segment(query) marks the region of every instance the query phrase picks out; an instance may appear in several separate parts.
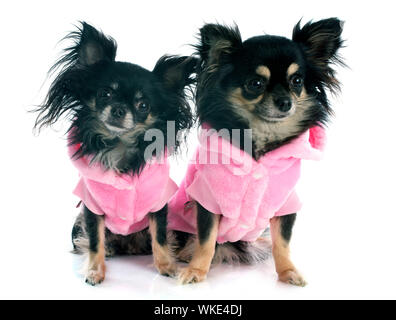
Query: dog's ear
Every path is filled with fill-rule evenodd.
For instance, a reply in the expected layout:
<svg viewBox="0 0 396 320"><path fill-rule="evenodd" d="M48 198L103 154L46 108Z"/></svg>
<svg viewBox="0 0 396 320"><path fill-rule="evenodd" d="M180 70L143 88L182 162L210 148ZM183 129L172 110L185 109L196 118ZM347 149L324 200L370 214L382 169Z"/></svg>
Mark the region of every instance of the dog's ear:
<svg viewBox="0 0 396 320"><path fill-rule="evenodd" d="M301 44L305 52L310 63L314 65L322 74L324 84L328 86L331 90L338 89L338 82L335 78L335 71L329 66L333 63L344 64L338 55L338 50L342 47L343 43L341 36L343 29L343 22L336 18L330 18L314 22L309 22L301 28L300 24L301 20L294 28L292 38L294 42Z"/></svg>
<svg viewBox="0 0 396 320"><path fill-rule="evenodd" d="M35 123L35 128L39 130L43 127L54 124L62 115L76 110L81 107L80 96L85 84L83 69L102 61L114 61L117 47L116 42L111 38L106 36L87 23L82 22L76 31L70 33L64 38L74 41L73 45L64 50L64 54L60 57L50 70L50 74L60 69L59 73L54 79L44 102L34 111L38 112L38 116Z"/></svg>
<svg viewBox="0 0 396 320"><path fill-rule="evenodd" d="M331 18L329 19L321 20L315 23L309 22L301 28L300 22L294 27L293 34L293 41L303 44L309 58L318 64L327 64L336 57L338 51L342 45L343 42L341 38L341 34L343 29L343 22L336 18Z"/></svg>
<svg viewBox="0 0 396 320"><path fill-rule="evenodd" d="M195 79L193 75L196 71L196 68L198 63L198 59L194 57L182 56L167 56L167 55L160 58L157 62L152 72L157 75L163 83L166 89L178 92L183 91L184 88L194 83Z"/></svg>
<svg viewBox="0 0 396 320"><path fill-rule="evenodd" d="M81 26L77 32L71 33L69 37L75 39L75 46L72 50L78 59L78 63L82 65L89 66L101 61L114 61L115 59L117 46L115 40L110 37L105 36L104 34L96 29L92 26L85 22L81 22Z"/></svg>
<svg viewBox="0 0 396 320"><path fill-rule="evenodd" d="M116 56L117 46L116 41L112 38L105 35L86 22L81 22L76 31L70 32L63 40L73 40L73 45L65 49L63 54L51 68L49 73L53 73L60 68L63 72L77 68L89 66L101 61L114 61Z"/></svg>
<svg viewBox="0 0 396 320"><path fill-rule="evenodd" d="M188 94L185 88L197 82L195 76L197 65L200 60L194 57L182 56L171 56L165 55L158 60L153 70L154 73L167 91L166 97L163 98L166 99L168 107L163 111L167 113L167 119L174 121L177 134L180 130L182 130L191 128L193 124L193 117L190 106L188 102ZM181 136L176 135L175 145L167 145L168 151L172 153L179 144ZM169 131L167 134L171 134Z"/></svg>
<svg viewBox="0 0 396 320"><path fill-rule="evenodd" d="M200 43L196 47L197 50L205 64L213 68L226 61L228 56L242 45L241 35L237 26L231 27L215 24L206 24L201 28L199 37Z"/></svg>

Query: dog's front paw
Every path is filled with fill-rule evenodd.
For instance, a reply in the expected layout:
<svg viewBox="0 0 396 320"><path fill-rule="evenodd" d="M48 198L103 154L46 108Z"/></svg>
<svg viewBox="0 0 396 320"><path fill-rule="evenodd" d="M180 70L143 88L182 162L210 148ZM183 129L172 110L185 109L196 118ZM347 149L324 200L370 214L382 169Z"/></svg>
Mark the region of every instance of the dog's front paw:
<svg viewBox="0 0 396 320"><path fill-rule="evenodd" d="M178 273L178 269L177 265L173 262L163 262L155 261L154 264L159 273L164 276L175 277Z"/></svg>
<svg viewBox="0 0 396 320"><path fill-rule="evenodd" d="M297 286L304 287L308 284L307 283L304 279L298 272L297 270L288 270L279 274L279 280L282 282Z"/></svg>
<svg viewBox="0 0 396 320"><path fill-rule="evenodd" d="M105 278L105 270L104 265L95 269L91 269L86 272L85 281L88 284L94 286L98 284L102 283Z"/></svg>
<svg viewBox="0 0 396 320"><path fill-rule="evenodd" d="M179 282L182 284L186 284L197 283L201 282L205 280L207 275L207 271L195 268L189 267L182 269L180 273L179 274Z"/></svg>

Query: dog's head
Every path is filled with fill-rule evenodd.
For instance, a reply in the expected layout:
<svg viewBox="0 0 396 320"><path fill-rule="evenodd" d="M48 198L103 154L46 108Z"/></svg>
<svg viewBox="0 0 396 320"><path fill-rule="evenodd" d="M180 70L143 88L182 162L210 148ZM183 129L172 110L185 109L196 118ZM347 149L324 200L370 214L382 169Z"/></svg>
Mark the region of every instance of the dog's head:
<svg viewBox="0 0 396 320"><path fill-rule="evenodd" d="M342 45L341 35L342 23L336 17L312 23L308 23L301 28L299 23L295 26L292 39L268 35L253 37L243 42L237 27L227 27L215 24L205 25L200 31L200 43L197 47L201 62L197 94L198 114L202 122L208 122L217 129L226 128L233 129L229 125L233 125L237 128L244 127L252 128L255 135L254 131L265 130L270 140L284 141L297 135L311 126L324 123L331 112L325 90L326 88L335 91L340 87L331 64L340 61L336 53Z"/></svg>
<svg viewBox="0 0 396 320"><path fill-rule="evenodd" d="M190 127L192 123L192 115L184 91L185 87L193 83L191 76L195 70L196 63L195 59L187 57L165 56L159 59L152 72L134 64L115 61L117 45L115 41L88 24L83 22L76 32L72 32L68 36L74 43L51 69L60 69L60 73L55 79L51 86L45 102L38 108L39 114L36 123L36 127L52 125L64 114L71 114L72 120L71 132L72 132L71 142L82 144L77 156L88 154L95 156L106 154L115 149L123 152L117 152L117 157L134 152L143 154L146 144L143 139L146 131L150 129L160 129L164 135L164 144L168 141L176 141L177 132ZM167 133L167 121L174 121L176 130L172 133ZM106 167L120 166L112 159L112 164ZM171 139L167 139L167 134L176 135ZM122 166L128 167L124 158ZM126 168L117 168L122 172Z"/></svg>

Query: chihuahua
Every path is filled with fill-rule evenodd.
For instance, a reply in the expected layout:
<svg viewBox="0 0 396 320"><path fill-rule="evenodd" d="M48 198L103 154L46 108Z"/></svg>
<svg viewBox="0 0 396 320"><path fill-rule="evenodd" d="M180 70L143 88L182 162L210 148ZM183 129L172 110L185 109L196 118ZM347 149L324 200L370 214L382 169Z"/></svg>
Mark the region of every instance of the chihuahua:
<svg viewBox="0 0 396 320"><path fill-rule="evenodd" d="M339 91L340 85L332 64L343 64L337 52L344 45L341 36L343 24L337 17L315 22L310 22L301 27L300 22L295 26L291 40L280 36L262 35L243 41L237 26L229 27L217 24L205 24L200 31L200 41L196 48L200 61L198 69L196 98L197 114L201 126L200 145L179 190L169 204L169 227L176 231L178 247L177 252L178 258L190 263L179 275L182 284L204 281L213 261L249 263L265 259L268 255L265 250L268 245L260 236L270 226L272 241L272 253L280 281L303 287L306 283L289 258L289 244L297 211L302 207L294 190L300 174L300 163L302 159L319 159L324 145L325 135L324 126L332 113L326 91ZM211 161L201 161L210 157ZM240 133L235 137L235 131Z"/></svg>
<svg viewBox="0 0 396 320"><path fill-rule="evenodd" d="M173 275L177 270L169 252L166 228L167 202L178 188L169 177L169 167L165 156L176 153L183 139L183 132L192 126L192 116L186 90L194 81L196 59L191 57L165 56L159 59L152 72L135 64L115 61L117 46L115 41L83 21L76 31L65 37L74 44L65 50L64 54L49 71L61 70L52 83L45 101L37 110L38 116L35 125L37 129L54 124L64 115L68 115L71 123L68 133L68 145L69 155L80 176L80 180L74 192L82 201L82 210L71 232L75 253L88 253L85 278L88 284L96 285L105 279L105 257L117 254L148 254L153 251L155 265L161 274ZM154 136L162 141L162 147L149 149Z"/></svg>

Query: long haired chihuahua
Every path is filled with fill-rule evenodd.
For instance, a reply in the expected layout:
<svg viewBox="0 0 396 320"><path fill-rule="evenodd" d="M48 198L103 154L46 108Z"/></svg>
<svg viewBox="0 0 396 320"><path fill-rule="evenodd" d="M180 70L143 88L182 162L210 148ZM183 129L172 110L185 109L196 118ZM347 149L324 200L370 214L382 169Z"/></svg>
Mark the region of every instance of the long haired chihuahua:
<svg viewBox="0 0 396 320"><path fill-rule="evenodd" d="M68 147L70 158L80 174L80 180L74 192L82 201L82 212L77 218L72 231L72 237L75 253L88 252L86 282L92 285L102 282L105 277L105 257L117 254L147 254L153 251L155 265L161 274L174 275L176 268L168 251L166 227L167 202L176 190L176 185L169 177L169 167L166 161L166 156L177 151L183 135L182 131L192 125L192 116L185 91L194 81L193 75L196 65L195 59L190 57L165 56L159 59L152 72L134 64L115 61L117 45L115 41L83 21L77 30L66 37L74 42L50 70L60 70L50 88L45 101L38 109L36 128L55 124L63 115L69 115L71 123L68 133ZM162 142L158 148L150 148L154 136Z"/></svg>
<svg viewBox="0 0 396 320"><path fill-rule="evenodd" d="M279 280L304 287L305 281L291 261L289 255L289 244L297 211L302 207L294 190L300 174L300 163L302 159L319 159L324 145L325 136L323 127L332 113L325 90L336 91L340 88L331 64L342 62L337 54L343 42L341 38L342 24L340 20L333 18L309 23L301 27L299 22L294 28L292 39L269 35L258 36L242 41L238 28L209 23L200 30L200 43L196 46L200 61L196 96L197 112L202 130L199 147L178 192L169 204L169 227L177 232L178 258L190 263L180 274L181 283L201 282L206 276L213 261L248 263L266 258L266 242L259 236L270 226L272 241L272 251ZM186 236L187 232L197 236Z"/></svg>

